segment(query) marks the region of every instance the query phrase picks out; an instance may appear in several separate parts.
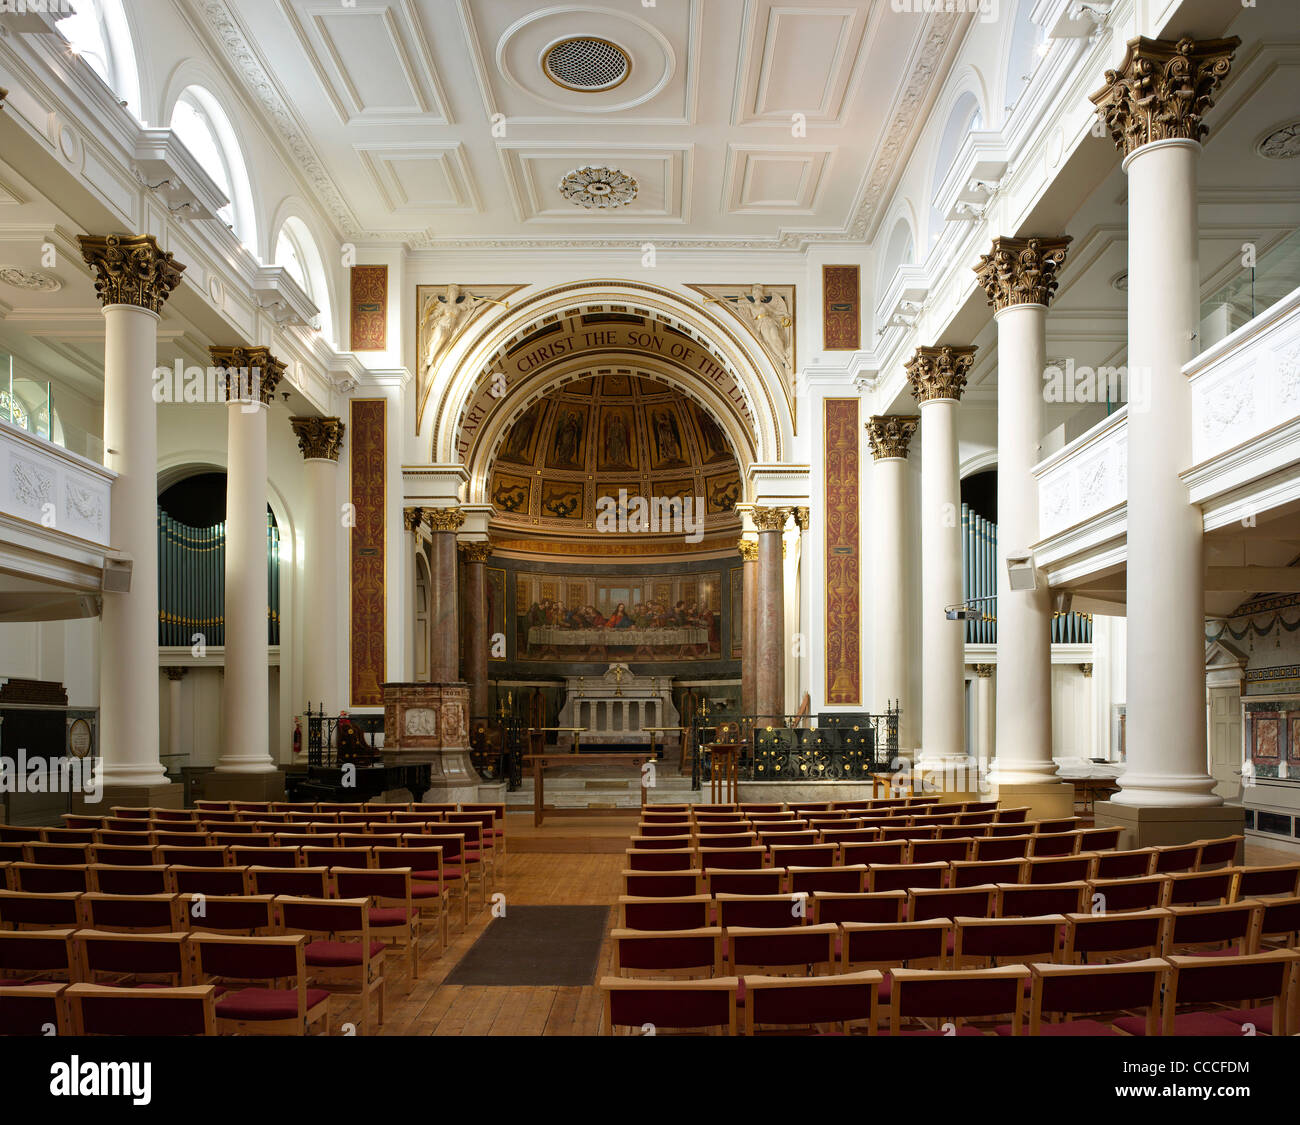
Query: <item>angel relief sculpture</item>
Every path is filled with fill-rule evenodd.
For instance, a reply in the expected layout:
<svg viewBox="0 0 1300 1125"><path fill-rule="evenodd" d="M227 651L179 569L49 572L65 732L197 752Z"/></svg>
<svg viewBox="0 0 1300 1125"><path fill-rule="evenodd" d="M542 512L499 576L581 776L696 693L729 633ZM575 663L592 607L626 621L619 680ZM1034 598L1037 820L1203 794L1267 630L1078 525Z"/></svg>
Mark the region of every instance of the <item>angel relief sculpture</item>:
<svg viewBox="0 0 1300 1125"><path fill-rule="evenodd" d="M431 380L437 364L460 330L484 304L506 305L504 301L463 291L458 284L451 283L440 292L429 293L420 315L418 334L421 368L426 380Z"/></svg>
<svg viewBox="0 0 1300 1125"><path fill-rule="evenodd" d="M754 332L774 357L782 363L787 377L793 372L793 346L791 328L793 323L789 308L784 298L775 292L768 292L763 284L754 284L749 293L740 295L735 302L738 311L752 322Z"/></svg>

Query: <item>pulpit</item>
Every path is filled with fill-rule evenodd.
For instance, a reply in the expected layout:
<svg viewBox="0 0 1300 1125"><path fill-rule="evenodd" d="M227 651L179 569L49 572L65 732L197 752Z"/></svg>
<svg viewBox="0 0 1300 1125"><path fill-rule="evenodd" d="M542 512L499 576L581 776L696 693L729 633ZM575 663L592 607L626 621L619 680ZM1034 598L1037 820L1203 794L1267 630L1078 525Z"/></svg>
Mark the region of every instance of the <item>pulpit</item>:
<svg viewBox="0 0 1300 1125"><path fill-rule="evenodd" d="M428 764L430 768L430 790L420 798L426 801L446 802L478 801L482 782L470 758L468 712L469 689L465 683L387 683L383 685L384 709L384 757L387 764Z"/></svg>

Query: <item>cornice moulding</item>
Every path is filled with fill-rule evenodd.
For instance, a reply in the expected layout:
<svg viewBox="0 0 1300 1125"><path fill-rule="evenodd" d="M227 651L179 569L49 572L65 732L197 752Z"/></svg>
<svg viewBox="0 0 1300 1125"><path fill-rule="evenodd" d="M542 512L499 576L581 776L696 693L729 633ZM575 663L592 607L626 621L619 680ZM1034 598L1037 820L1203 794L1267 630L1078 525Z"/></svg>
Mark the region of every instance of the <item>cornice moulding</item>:
<svg viewBox="0 0 1300 1125"><path fill-rule="evenodd" d="M183 209L186 219L217 219L219 212L231 202L170 128L144 128L139 129L134 151L135 163L145 187L157 192L167 203L169 210L175 212Z"/></svg>

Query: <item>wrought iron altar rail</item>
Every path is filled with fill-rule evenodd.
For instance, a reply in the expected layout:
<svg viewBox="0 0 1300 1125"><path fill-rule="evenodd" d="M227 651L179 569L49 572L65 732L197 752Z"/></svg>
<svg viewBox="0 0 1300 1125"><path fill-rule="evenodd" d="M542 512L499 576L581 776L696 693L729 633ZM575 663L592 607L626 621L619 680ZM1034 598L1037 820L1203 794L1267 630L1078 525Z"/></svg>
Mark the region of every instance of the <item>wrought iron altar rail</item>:
<svg viewBox="0 0 1300 1125"><path fill-rule="evenodd" d="M840 781L865 781L896 768L898 753L899 711L896 705L883 714L740 716L722 722L706 714L691 716L687 735L693 788L699 789L709 766L709 745L714 742L739 742L743 747L738 765L741 781L793 782L827 780Z"/></svg>

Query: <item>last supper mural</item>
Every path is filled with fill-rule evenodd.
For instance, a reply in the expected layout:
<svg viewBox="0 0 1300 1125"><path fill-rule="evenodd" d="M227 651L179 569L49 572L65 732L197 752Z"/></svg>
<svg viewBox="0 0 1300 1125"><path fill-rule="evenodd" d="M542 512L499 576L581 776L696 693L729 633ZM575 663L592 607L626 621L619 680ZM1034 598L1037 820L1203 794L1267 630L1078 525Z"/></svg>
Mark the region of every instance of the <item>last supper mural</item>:
<svg viewBox="0 0 1300 1125"><path fill-rule="evenodd" d="M518 573L516 589L516 649L520 659L668 661L717 660L722 654L721 573L708 572L691 574L602 577L590 575L542 575Z"/></svg>

